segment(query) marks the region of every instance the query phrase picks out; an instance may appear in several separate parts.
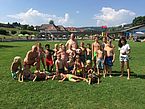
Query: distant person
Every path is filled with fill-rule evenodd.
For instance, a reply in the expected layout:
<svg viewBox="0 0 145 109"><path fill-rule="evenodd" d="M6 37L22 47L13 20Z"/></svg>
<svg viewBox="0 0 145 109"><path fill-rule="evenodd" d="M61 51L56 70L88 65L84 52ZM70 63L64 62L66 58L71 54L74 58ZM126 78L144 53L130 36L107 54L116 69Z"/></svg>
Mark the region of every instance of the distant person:
<svg viewBox="0 0 145 109"><path fill-rule="evenodd" d="M126 65L127 69L128 76L127 79L130 79L130 73L129 60L130 47L128 43L127 45L127 42L125 38L126 37L122 37L119 41L118 45L119 47L120 53L120 57L121 69L121 73L120 77L124 76L123 75L124 69L124 63Z"/></svg>
<svg viewBox="0 0 145 109"><path fill-rule="evenodd" d="M78 43L76 39L75 40L75 36L76 35L72 34L70 35L70 39L67 41L65 45L67 48L67 49L71 48L69 47L72 46L72 49L75 50L78 48Z"/></svg>
<svg viewBox="0 0 145 109"><path fill-rule="evenodd" d="M33 45L31 50L27 52L26 57L24 59L24 67L27 71L28 73L31 67L32 66L36 66L36 70L40 70L39 64L38 60L39 61L38 51L37 50L37 46L35 45Z"/></svg>

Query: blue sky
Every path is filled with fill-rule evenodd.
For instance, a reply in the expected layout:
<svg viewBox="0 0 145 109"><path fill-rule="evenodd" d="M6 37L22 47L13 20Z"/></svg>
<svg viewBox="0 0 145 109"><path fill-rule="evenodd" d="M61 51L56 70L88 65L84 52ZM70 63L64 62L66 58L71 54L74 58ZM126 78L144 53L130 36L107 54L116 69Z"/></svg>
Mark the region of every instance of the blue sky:
<svg viewBox="0 0 145 109"><path fill-rule="evenodd" d="M127 23L131 23L133 19L137 16L143 16L145 15L145 11L144 7L145 1L143 0L0 0L0 22L15 22L15 21L19 22L23 24L38 25L49 22L49 20L54 20L54 21L56 25L73 26L79 27L86 26L103 26L101 25L113 26L122 25Z"/></svg>

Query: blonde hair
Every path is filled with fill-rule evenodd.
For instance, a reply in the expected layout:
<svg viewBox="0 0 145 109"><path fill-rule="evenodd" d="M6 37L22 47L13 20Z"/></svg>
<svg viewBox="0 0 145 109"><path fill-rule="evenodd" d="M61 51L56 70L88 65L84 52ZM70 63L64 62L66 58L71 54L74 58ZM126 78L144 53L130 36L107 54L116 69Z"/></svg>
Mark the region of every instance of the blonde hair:
<svg viewBox="0 0 145 109"><path fill-rule="evenodd" d="M86 64L90 64L92 62L90 60L86 60Z"/></svg>
<svg viewBox="0 0 145 109"><path fill-rule="evenodd" d="M16 63L18 62L21 63L21 57L20 56L16 56L16 58L15 56L13 62Z"/></svg>
<svg viewBox="0 0 145 109"><path fill-rule="evenodd" d="M54 47L57 48L58 46L58 44L55 44Z"/></svg>

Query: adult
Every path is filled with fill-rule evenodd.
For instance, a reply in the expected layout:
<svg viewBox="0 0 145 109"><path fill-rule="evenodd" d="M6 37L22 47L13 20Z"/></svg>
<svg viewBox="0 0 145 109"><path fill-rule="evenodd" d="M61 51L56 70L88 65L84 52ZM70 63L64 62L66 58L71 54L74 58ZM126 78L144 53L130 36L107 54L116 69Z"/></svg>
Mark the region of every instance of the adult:
<svg viewBox="0 0 145 109"><path fill-rule="evenodd" d="M68 50L72 45L72 49L75 50L78 48L78 43L76 39L75 40L75 35L73 33L70 35L70 39L66 42L65 46L67 47Z"/></svg>
<svg viewBox="0 0 145 109"><path fill-rule="evenodd" d="M36 70L40 70L39 65L39 61L38 63L39 59L38 53L37 49L37 46L35 45L33 45L31 50L27 52L26 57L24 59L24 66L27 71L30 71L31 66L36 66Z"/></svg>
<svg viewBox="0 0 145 109"><path fill-rule="evenodd" d="M124 63L126 65L127 69L128 76L127 79L130 79L130 73L129 60L130 47L128 43L127 45L127 42L125 38L126 37L122 37L119 41L118 46L119 46L120 54L120 59L121 67L120 65L121 69L121 73L120 77L124 76L123 75L124 69Z"/></svg>

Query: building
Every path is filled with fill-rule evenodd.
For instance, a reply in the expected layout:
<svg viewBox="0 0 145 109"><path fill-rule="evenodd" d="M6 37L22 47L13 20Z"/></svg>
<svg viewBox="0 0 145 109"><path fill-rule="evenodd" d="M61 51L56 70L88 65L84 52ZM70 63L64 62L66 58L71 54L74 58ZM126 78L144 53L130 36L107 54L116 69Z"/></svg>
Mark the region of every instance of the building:
<svg viewBox="0 0 145 109"><path fill-rule="evenodd" d="M50 35L56 36L54 37L60 36L67 35L70 33L61 25L59 25L57 26L53 24L42 24L39 29L39 35L41 36L48 37L48 38L52 36Z"/></svg>

